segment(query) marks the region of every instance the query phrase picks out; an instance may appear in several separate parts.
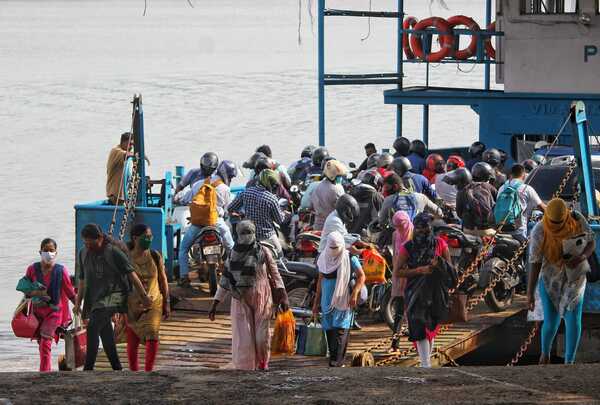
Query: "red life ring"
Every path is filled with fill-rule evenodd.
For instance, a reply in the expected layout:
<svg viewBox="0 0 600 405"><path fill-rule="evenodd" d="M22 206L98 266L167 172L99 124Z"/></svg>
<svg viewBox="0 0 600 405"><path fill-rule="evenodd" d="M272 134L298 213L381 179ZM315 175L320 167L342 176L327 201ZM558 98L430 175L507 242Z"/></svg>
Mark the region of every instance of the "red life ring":
<svg viewBox="0 0 600 405"><path fill-rule="evenodd" d="M471 18L463 15L459 15L448 18L448 22L451 29L455 27L460 25L465 26L470 30L476 33L480 31L480 26ZM473 34L471 36L471 40L467 48L461 50L457 50L454 54L454 58L460 60L465 60L476 54L477 50L477 35Z"/></svg>
<svg viewBox="0 0 600 405"><path fill-rule="evenodd" d="M407 59L412 60L416 58L410 46L409 41L408 33L404 32L402 36L402 44L405 55ZM411 29L417 24L418 20L412 16L408 16L403 22L403 30Z"/></svg>
<svg viewBox="0 0 600 405"><path fill-rule="evenodd" d="M423 51L421 38L419 34L412 34L410 38L410 44L415 56L428 62L438 62L451 54L454 41L454 37L451 33L450 27L448 23L445 19L437 17L430 17L417 23L414 28L416 30L423 30L429 27L435 27L439 32L440 44L441 50L425 55Z"/></svg>
<svg viewBox="0 0 600 405"><path fill-rule="evenodd" d="M493 47L491 40L492 37L490 37L485 40L484 44L485 46L485 50L487 54L490 58L495 60L496 58L496 51ZM492 22L492 23L488 25L487 30L490 31L496 31L496 22Z"/></svg>

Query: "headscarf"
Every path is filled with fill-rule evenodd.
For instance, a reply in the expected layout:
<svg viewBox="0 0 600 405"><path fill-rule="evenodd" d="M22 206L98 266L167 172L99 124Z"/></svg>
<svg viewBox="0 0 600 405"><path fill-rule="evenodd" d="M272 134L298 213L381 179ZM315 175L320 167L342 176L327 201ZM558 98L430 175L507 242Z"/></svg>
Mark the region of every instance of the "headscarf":
<svg viewBox="0 0 600 405"><path fill-rule="evenodd" d="M578 221L575 219L563 200L559 198L554 198L548 204L542 221L544 232L544 239L542 245L542 251L546 260L554 264L561 264L563 254L562 245L563 241L581 233L581 227Z"/></svg>
<svg viewBox="0 0 600 405"><path fill-rule="evenodd" d="M395 230L393 235L394 245L394 253L398 252L403 245L412 238L413 230L414 227L410 219L410 216L404 211L397 211L392 218L392 223Z"/></svg>
<svg viewBox="0 0 600 405"><path fill-rule="evenodd" d="M329 310L323 309L328 312L334 309L345 311L349 309L349 300L350 296L349 287L351 269L349 253L345 247L345 243L343 235L339 231L334 231L328 235L325 249L321 252L317 263L319 271L324 274L330 274L337 271L336 283Z"/></svg>
<svg viewBox="0 0 600 405"><path fill-rule="evenodd" d="M268 190L274 192L276 192L280 184L280 178L279 174L275 171L270 169L265 169L260 172L258 180L258 184L259 184Z"/></svg>
<svg viewBox="0 0 600 405"><path fill-rule="evenodd" d="M254 223L248 220L244 220L237 224L236 229L238 235L237 240L232 250L223 274L220 280L221 287L231 292L234 298L240 299L241 293L241 289L253 287L255 284L257 266L263 261L262 252L262 248L256 239L256 228Z"/></svg>
<svg viewBox="0 0 600 405"><path fill-rule="evenodd" d="M406 248L409 253L408 264L408 268L415 268L421 266L429 265L434 258L437 242L436 238L432 230L426 235L415 235L413 232L413 237L411 241L406 244ZM416 216L413 221L414 228L419 228L430 227L433 220L433 217L428 213L423 212Z"/></svg>
<svg viewBox="0 0 600 405"><path fill-rule="evenodd" d="M323 172L324 176L328 178L331 182L335 181L338 176L345 176L348 171L344 164L336 160L330 160L325 163Z"/></svg>

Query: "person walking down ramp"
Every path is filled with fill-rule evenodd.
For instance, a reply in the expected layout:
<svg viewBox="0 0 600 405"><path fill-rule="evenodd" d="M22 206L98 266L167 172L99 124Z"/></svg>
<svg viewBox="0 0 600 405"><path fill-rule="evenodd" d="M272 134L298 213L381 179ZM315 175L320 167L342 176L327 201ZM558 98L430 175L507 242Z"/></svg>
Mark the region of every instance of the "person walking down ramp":
<svg viewBox="0 0 600 405"><path fill-rule="evenodd" d="M257 242L256 227L251 221L243 220L237 226L237 240L227 262L225 271L221 278L209 315L211 321L215 320L218 304L231 295L232 351L232 361L234 369L247 370L268 370L270 356L270 334L269 325L272 313L272 307L274 302L279 305L281 310L286 311L289 306L286 291L271 251ZM275 286L272 291L270 281Z"/></svg>
<svg viewBox="0 0 600 405"><path fill-rule="evenodd" d="M37 338L39 349L40 361L39 372L51 372L51 352L52 340L58 341L57 328L67 328L71 320L68 301L75 302L75 293L66 267L56 262L57 250L57 244L53 239L47 238L41 242L40 253L41 261L31 264L27 269L26 274L18 283L17 290L24 292L26 296L32 298L33 306L33 313L38 320L40 325Z"/></svg>
<svg viewBox="0 0 600 405"><path fill-rule="evenodd" d="M365 281L365 276L357 256L351 256L345 246L344 236L340 232L334 231L328 235L325 248L321 253L317 262L319 273L316 296L315 296L312 310L315 317L319 315L319 305L322 312L321 324L326 333L330 356L329 367L339 367L343 366L347 346L349 338L349 331L352 324L354 310L358 303L360 293ZM351 282L355 282L353 288Z"/></svg>
<svg viewBox="0 0 600 405"><path fill-rule="evenodd" d="M569 210L562 199L554 198L548 204L543 219L533 229L530 236L531 245L530 250L531 273L528 282L528 301L531 312L535 309L535 299L534 290L537 284L542 303L544 316L541 337L541 351L540 364L549 364L551 347L563 317L565 321L565 348L564 363L573 364L581 335L583 300L586 283L586 274L589 269L588 258L593 254L595 247L594 233L581 213ZM565 251L565 246L578 239L585 242L578 252Z"/></svg>
<svg viewBox="0 0 600 405"><path fill-rule="evenodd" d="M131 264L127 255L109 236L104 234L98 224L88 224L83 227L81 233L85 246L78 254L77 267L76 271L79 281L77 299L74 309L75 313L82 313L82 318L89 319L87 327L87 349L84 370L94 370L99 344L99 338L101 338L103 348L114 370L122 370L115 343L113 327L111 321L112 315L119 313L127 313L127 299L131 283L139 296L144 307L151 307L153 303ZM80 308L83 301L83 310Z"/></svg>
<svg viewBox="0 0 600 405"><path fill-rule="evenodd" d="M159 343L159 333L161 316L167 319L170 315L170 307L168 283L164 267L164 261L161 254L157 251L150 249L153 237L151 230L146 224L138 224L131 229L131 238L129 244L129 253L135 272L142 282L152 302L150 307L143 306L142 297L135 293L129 294L128 301L127 332L127 352L130 371L139 371L138 354L139 343L145 343L145 371L152 371L158 351Z"/></svg>

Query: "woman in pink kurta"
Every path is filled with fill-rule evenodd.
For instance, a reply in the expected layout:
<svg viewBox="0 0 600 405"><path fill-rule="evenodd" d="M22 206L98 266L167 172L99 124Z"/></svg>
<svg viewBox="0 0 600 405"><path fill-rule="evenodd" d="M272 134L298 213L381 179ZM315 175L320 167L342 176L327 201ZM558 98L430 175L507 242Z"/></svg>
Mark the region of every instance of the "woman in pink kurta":
<svg viewBox="0 0 600 405"><path fill-rule="evenodd" d="M27 294L31 296L45 299L34 306L34 314L40 323L37 336L40 356L40 372L51 371L51 348L52 340L58 341L57 329L61 327L67 327L71 321L71 316L68 301L74 302L75 294L68 271L65 266L56 263L57 245L55 241L49 238L42 241L40 251L41 261L32 264L27 268L26 276L30 281L42 283L47 288Z"/></svg>
<svg viewBox="0 0 600 405"><path fill-rule="evenodd" d="M242 221L237 226L238 239L227 262L226 269L223 274L208 317L214 321L218 303L224 300L228 295L232 295L231 306L232 340L232 361L234 369L249 370L267 370L270 357L270 320L274 301L286 311L288 306L286 293L284 285L270 250L260 244L256 241L254 224L250 221ZM273 295L271 285L273 284L275 299Z"/></svg>

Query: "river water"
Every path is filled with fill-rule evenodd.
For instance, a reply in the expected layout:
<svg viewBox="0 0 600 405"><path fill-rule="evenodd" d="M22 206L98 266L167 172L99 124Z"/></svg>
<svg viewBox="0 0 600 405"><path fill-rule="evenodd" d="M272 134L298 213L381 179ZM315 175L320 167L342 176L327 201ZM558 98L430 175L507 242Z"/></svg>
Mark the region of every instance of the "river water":
<svg viewBox="0 0 600 405"><path fill-rule="evenodd" d="M0 371L33 370L37 368L37 344L13 337L9 322L20 295L13 289L29 264L38 258L39 242L48 235L58 240L60 259L71 270L74 263L74 203L104 198L106 154L130 124L132 94L143 94L147 154L151 161L148 171L156 179L178 164L195 167L202 153L210 150L240 163L260 144L270 143L276 159L287 164L296 159L304 145L317 142L316 22L312 25L306 0L266 0L191 0L195 7L191 8L185 0L148 0L147 16L142 16L144 0L60 1L56 0L0 1L0 131L4 153L0 169L2 227L0 239ZM327 88L327 144L334 156L347 161L362 161L364 144L371 140L380 148L391 147L395 133L395 107L383 105L382 91L392 86L346 87ZM395 21L373 19L369 28L369 19L336 17L327 19L327 72L334 73L392 72L395 66ZM467 108L432 108L430 129L432 147L467 145L475 138L478 128L475 114ZM483 4L473 0L447 0L449 11L423 0L406 0L406 12L420 19L430 16L470 15L483 25ZM431 66L430 85L482 86L483 66ZM404 135L412 139L421 136L421 112L415 107L404 109ZM422 85L426 80L423 66L409 66L406 70L406 85ZM369 0L330 0L327 7L368 9ZM396 1L373 0L373 10L394 10Z"/></svg>

